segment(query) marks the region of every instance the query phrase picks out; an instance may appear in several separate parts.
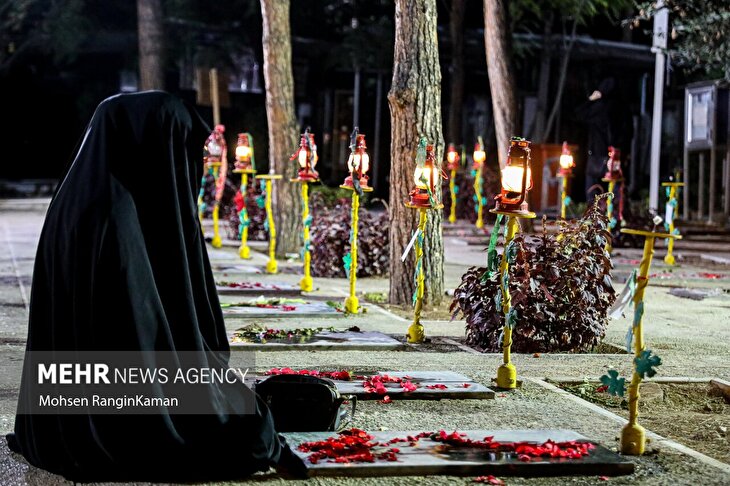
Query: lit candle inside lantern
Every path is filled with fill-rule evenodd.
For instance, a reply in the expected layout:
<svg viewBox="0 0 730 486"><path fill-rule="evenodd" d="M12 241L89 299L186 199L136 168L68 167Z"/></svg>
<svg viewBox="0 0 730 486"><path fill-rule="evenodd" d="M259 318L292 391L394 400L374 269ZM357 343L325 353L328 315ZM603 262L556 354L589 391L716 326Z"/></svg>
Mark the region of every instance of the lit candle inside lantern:
<svg viewBox="0 0 730 486"><path fill-rule="evenodd" d="M527 191L531 189L533 184L530 166L530 142L523 138L513 137L511 140L506 165L501 171L501 183L502 187L501 194L496 196L496 210L500 212L513 213L529 213L526 199L527 195Z"/></svg>
<svg viewBox="0 0 730 486"><path fill-rule="evenodd" d="M486 154L482 147L480 143L476 143L473 154L474 168L480 168L486 159Z"/></svg>
<svg viewBox="0 0 730 486"><path fill-rule="evenodd" d="M562 152L559 160L559 164L562 171L569 171L575 166L573 157L569 149L567 141L563 141Z"/></svg>
<svg viewBox="0 0 730 486"><path fill-rule="evenodd" d="M430 208L435 206L439 206L441 181L440 169L435 164L435 155L433 145L426 145L426 157L422 166L417 165L414 171L414 179L415 187L410 193L410 204L415 207Z"/></svg>

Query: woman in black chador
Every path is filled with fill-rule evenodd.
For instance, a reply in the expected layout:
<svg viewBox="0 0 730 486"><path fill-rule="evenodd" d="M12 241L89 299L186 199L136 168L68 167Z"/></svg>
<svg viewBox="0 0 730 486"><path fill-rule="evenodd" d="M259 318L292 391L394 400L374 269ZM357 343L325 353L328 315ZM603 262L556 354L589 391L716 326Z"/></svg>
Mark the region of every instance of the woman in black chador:
<svg viewBox="0 0 730 486"><path fill-rule="evenodd" d="M49 207L36 256L31 301L27 351L143 351L203 351L217 357L220 366L227 366L229 349L220 306L197 214L196 199L202 174L202 148L209 131L196 113L176 98L160 91L110 97L97 108L76 156ZM153 415L35 415L18 413L14 433L8 436L9 446L36 466L75 480L221 480L246 476L273 467L300 476L304 466L275 432L270 411L243 383L225 387L213 384L203 391L206 412L198 415L179 415L161 406ZM19 402L32 399L29 381L33 375L26 360Z"/></svg>

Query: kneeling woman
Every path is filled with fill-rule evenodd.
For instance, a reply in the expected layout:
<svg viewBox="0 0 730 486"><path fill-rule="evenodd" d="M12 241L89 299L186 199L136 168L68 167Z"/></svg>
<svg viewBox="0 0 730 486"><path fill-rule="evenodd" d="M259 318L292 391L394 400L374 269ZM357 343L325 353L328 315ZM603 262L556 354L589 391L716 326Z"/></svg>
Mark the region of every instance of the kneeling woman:
<svg viewBox="0 0 730 486"><path fill-rule="evenodd" d="M228 367L228 343L218 297L197 215L196 199L203 170L202 147L209 131L196 113L176 98L161 91L111 97L98 106L77 154L49 207L36 256L32 290L27 351L69 352L78 356L85 352L112 352L199 353L203 364L223 369ZM163 387L152 388L159 405L142 415L103 415L90 408L72 413L30 414L28 406L35 399L30 362L26 357L14 433L8 436L9 446L36 466L75 480L96 481L119 480L210 480L233 479L274 467L299 476L305 467L275 432L269 410L251 390L244 386L207 382L197 396L204 397L196 414L177 414L168 407Z"/></svg>

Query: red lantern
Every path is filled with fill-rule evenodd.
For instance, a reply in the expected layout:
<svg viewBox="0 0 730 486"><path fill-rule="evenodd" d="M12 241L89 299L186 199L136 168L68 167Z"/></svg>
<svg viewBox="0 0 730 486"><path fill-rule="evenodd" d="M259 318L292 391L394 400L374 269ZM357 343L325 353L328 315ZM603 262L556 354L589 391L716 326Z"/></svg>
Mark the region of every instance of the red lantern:
<svg viewBox="0 0 730 486"><path fill-rule="evenodd" d="M455 171L459 169L460 156L453 143L450 143L448 147L446 156L447 162L447 170L451 171Z"/></svg>
<svg viewBox="0 0 730 486"><path fill-rule="evenodd" d="M292 156L290 160L295 160L299 163L298 179L301 181L315 181L319 179L319 176L315 169L318 160L317 149L314 139L314 134L310 133L308 127L300 137L300 145L298 149Z"/></svg>
<svg viewBox="0 0 730 486"><path fill-rule="evenodd" d="M352 135L351 151L347 163L349 173L342 185L348 187L353 187L353 177L356 177L359 182L361 188L366 189L370 189L368 185L369 178L366 174L370 167L370 161L365 140L365 135L358 132L357 126Z"/></svg>
<svg viewBox="0 0 730 486"><path fill-rule="evenodd" d="M225 157L227 147L225 139L223 135L225 131L225 127L219 123L214 129L206 140L204 147L204 161L207 167L215 166L214 167L220 166Z"/></svg>
<svg viewBox="0 0 730 486"><path fill-rule="evenodd" d="M531 189L533 184L530 166L530 142L523 138L513 137L510 143L506 165L501 172L501 193L495 197L496 201L496 211L518 214L530 214L527 201L527 192Z"/></svg>
<svg viewBox="0 0 730 486"><path fill-rule="evenodd" d="M572 173L572 168L575 167L574 159L568 145L567 141L564 141L562 147L562 153L559 160L560 169L558 173L559 177L570 177Z"/></svg>
<svg viewBox="0 0 730 486"><path fill-rule="evenodd" d="M623 180L623 176L620 159L621 155L620 151L617 147L609 146L608 153L607 167L607 171L604 176L603 180L608 182L611 181L619 181Z"/></svg>
<svg viewBox="0 0 730 486"><path fill-rule="evenodd" d="M418 208L435 208L439 206L437 202L441 188L441 176L439 168L435 165L435 155L433 145L426 145L426 158L423 166L415 168L414 175L415 187L409 194L410 198L409 205Z"/></svg>
<svg viewBox="0 0 730 486"><path fill-rule="evenodd" d="M235 153L235 157L236 159L234 172L238 172L255 173L253 147L253 141L251 135L248 133L239 133Z"/></svg>

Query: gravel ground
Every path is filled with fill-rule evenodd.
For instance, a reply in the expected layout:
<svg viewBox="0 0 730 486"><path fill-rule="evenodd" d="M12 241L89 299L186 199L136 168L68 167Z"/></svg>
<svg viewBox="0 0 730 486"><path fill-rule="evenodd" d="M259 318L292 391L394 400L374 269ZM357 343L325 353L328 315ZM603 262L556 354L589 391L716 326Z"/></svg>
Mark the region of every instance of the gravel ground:
<svg viewBox="0 0 730 486"><path fill-rule="evenodd" d="M361 402L354 425L370 430L512 428L571 428L610 447L615 447L620 424L526 380L523 389L489 401L418 401L396 402L386 405L375 402ZM661 376L730 377L730 365L727 359L730 349L730 296L725 292L698 302L668 295L669 289L649 286L646 297L645 325L647 345L662 357ZM46 203L33 204L0 201L0 316L0 434L12 431L27 325L26 305L35 248ZM345 351L256 352L256 367L260 370L283 366L332 369L451 370L465 374L484 384L489 385L501 358L494 354L475 354L462 351L423 352L411 348L402 352ZM730 475L662 445L658 454L632 459L637 467L635 475L608 480L614 484L730 484ZM598 377L611 365L626 374L631 364L630 356L623 354L543 354L538 358L528 355L514 355L513 360L522 377ZM368 312L362 316L331 319L307 319L305 323L295 319L228 319L226 325L230 331L255 321L271 327L348 327L355 324L364 330L376 330L399 336L405 333L409 320L367 303ZM8 451L5 441L0 438L0 485L39 485L70 484L62 479L29 466ZM446 288L455 288L468 264L480 264L485 260L482 248L462 244L458 238L446 237ZM473 478L433 477L311 479L308 484L468 484ZM428 336L463 336L463 321L424 321ZM347 287L344 279L315 279L316 296L343 299ZM585 484L604 483L595 477L541 479L505 478L508 484ZM276 276L239 275L240 280L297 283L296 263L280 262L281 267L293 270ZM605 341L622 346L629 319L625 318L610 323ZM387 291L388 279L370 278L357 281L360 292ZM300 481L284 481L272 475L260 475L239 485L264 481L268 484L296 484ZM266 257L254 251L253 265L264 265ZM703 271L702 267L684 266L681 271ZM223 250L231 255L229 261L235 261L235 249ZM629 272L629 265L617 267L617 272ZM241 360L233 353L232 366ZM253 248L263 248L263 243L253 242ZM232 280L237 277L229 273L224 279ZM658 263L652 271L659 271L662 264ZM726 288L724 280L717 288ZM664 255L657 251L657 260Z"/></svg>

